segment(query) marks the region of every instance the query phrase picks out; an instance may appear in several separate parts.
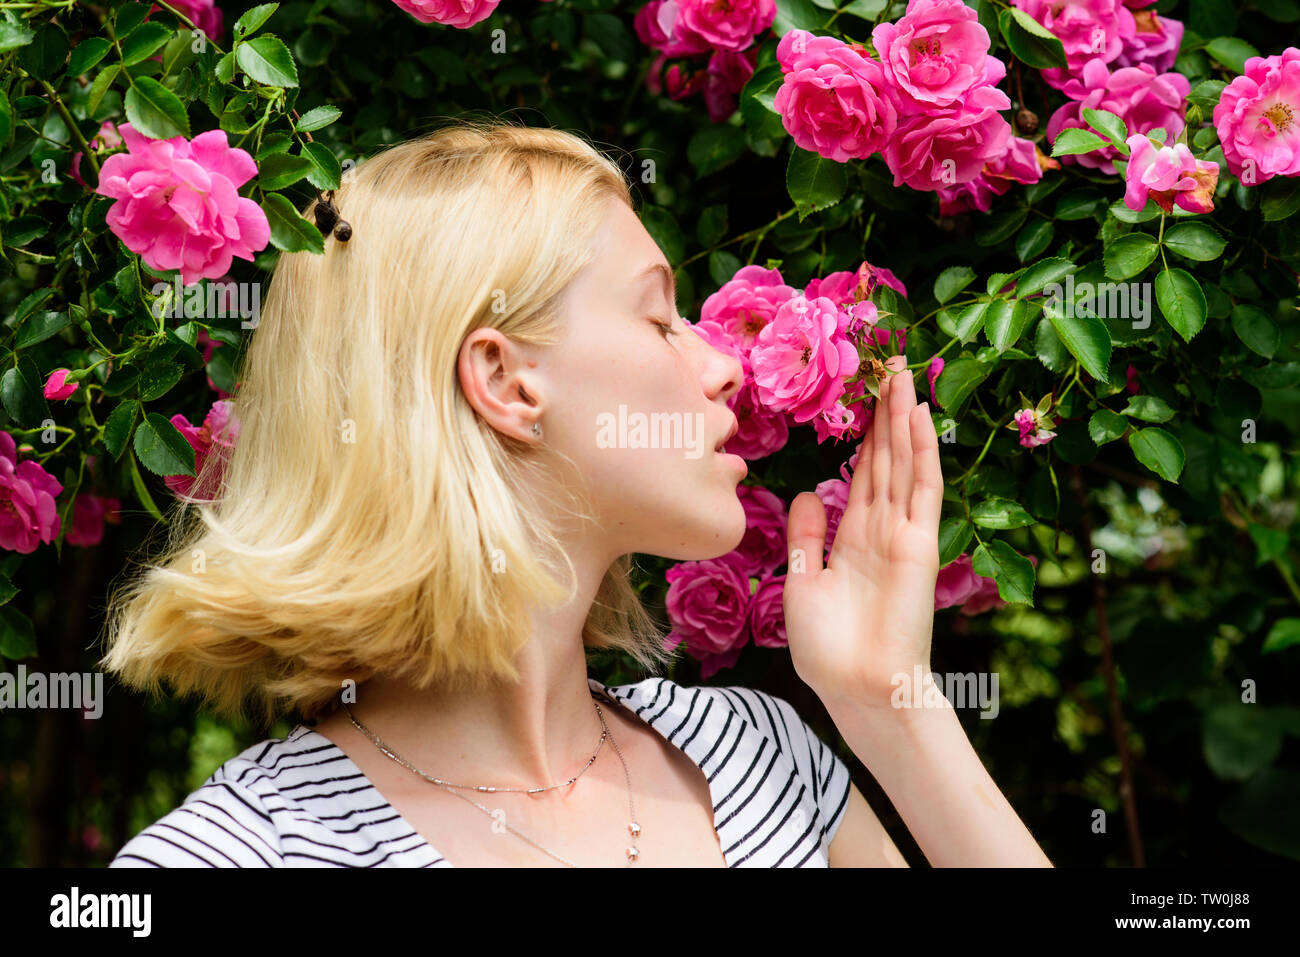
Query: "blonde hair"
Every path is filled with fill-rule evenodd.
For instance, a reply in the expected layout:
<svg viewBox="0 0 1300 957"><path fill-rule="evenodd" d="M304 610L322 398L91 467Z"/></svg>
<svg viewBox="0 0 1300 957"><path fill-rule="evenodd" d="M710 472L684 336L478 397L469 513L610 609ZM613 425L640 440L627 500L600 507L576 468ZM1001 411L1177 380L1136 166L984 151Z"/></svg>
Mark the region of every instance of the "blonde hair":
<svg viewBox="0 0 1300 957"><path fill-rule="evenodd" d="M585 495L525 443L500 434L477 415L458 385L457 356L467 333L488 326L521 343L555 344L558 298L592 254L590 243L612 196L635 208L623 170L587 142L569 133L482 119L461 121L380 152L354 168L333 199L354 232L348 243L326 236L324 253L280 254L232 407L240 429L232 453L209 455L194 487L222 488L214 497L178 502L163 557L110 596L104 666L131 687L156 693L164 680L180 694L197 694L218 713L239 719L254 709L268 722L293 709L310 718L330 710L348 678L358 683L380 673L402 676L421 688L436 680L474 688L492 679L519 680L513 658L531 634L530 604L572 600L577 575L533 489L567 489L574 514L591 516ZM583 627L584 646L625 651L649 670L670 657L631 580L631 554L608 568Z"/></svg>

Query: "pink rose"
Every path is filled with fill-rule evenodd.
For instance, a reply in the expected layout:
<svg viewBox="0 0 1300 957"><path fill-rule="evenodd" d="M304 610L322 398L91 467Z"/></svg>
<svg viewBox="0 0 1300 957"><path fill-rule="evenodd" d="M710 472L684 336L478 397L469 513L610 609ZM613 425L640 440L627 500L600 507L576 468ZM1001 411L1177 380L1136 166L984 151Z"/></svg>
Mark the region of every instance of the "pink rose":
<svg viewBox="0 0 1300 957"><path fill-rule="evenodd" d="M53 400L64 400L70 397L77 391L78 383L66 381L71 371L65 368L54 370L48 378L43 389L43 394L46 399Z"/></svg>
<svg viewBox="0 0 1300 957"><path fill-rule="evenodd" d="M88 144L94 151L115 149L122 145L122 140L114 123L110 120L106 120L101 125L100 129ZM80 174L80 165L83 155L82 151L76 151L71 159L70 168L72 176L84 187L90 188Z"/></svg>
<svg viewBox="0 0 1300 957"><path fill-rule="evenodd" d="M1159 74L1173 69L1186 28L1181 21L1159 17L1155 11L1142 10L1133 14L1136 26L1134 37L1125 39L1123 49L1114 64L1119 67L1134 66L1144 63L1150 64Z"/></svg>
<svg viewBox="0 0 1300 957"><path fill-rule="evenodd" d="M712 48L705 39L684 26L680 17L680 7L676 0L653 0L639 10L634 20L634 29L642 41L648 46L659 51L667 59L707 52Z"/></svg>
<svg viewBox="0 0 1300 957"><path fill-rule="evenodd" d="M177 475L164 477L165 484L180 498L193 498L197 500L214 500L221 489L221 473L239 435L239 422L233 415L232 403L224 400L215 401L200 427L193 427L184 416L179 414L173 416L171 422L195 450L195 476ZM202 469L207 457L215 452L222 458L221 467L215 470L210 479L204 479ZM196 481L204 482L196 489Z"/></svg>
<svg viewBox="0 0 1300 957"><path fill-rule="evenodd" d="M1054 143L1062 130L1068 128L1088 128L1082 117L1082 108L1108 110L1125 121L1130 135L1162 128L1167 131L1169 141L1173 141L1183 130L1187 96L1190 91L1190 82L1180 73L1157 74L1149 64L1121 68L1111 72L1103 61L1095 59L1086 64L1079 78L1070 80L1063 92L1073 100L1052 113L1046 131L1049 142ZM1112 145L1086 153L1061 157L1062 161L1096 169L1111 175L1115 174L1114 160L1120 155Z"/></svg>
<svg viewBox="0 0 1300 957"><path fill-rule="evenodd" d="M1300 174L1300 49L1289 47L1282 54L1266 57L1250 57L1245 62L1245 73L1232 81L1223 91L1212 115L1230 172L1246 185L1262 183L1277 175L1292 177Z"/></svg>
<svg viewBox="0 0 1300 957"><path fill-rule="evenodd" d="M786 542L787 510L783 501L769 490L755 486L739 485L736 491L747 517L747 529L740 543L732 554L735 563L743 574L749 577L760 577L770 573L786 561Z"/></svg>
<svg viewBox="0 0 1300 957"><path fill-rule="evenodd" d="M672 629L664 642L664 648L669 651L684 641L689 655L706 663L705 678L719 668L733 666L748 638L748 611L751 594L749 580L733 560L723 558L680 563L667 570L665 577L669 584L666 606Z"/></svg>
<svg viewBox="0 0 1300 957"><path fill-rule="evenodd" d="M461 29L471 26L489 17L499 4L500 0L392 0L398 7L423 23L437 23Z"/></svg>
<svg viewBox="0 0 1300 957"><path fill-rule="evenodd" d="M1047 417L1039 414L1035 408L1029 407L1017 412L1014 417L1015 424L1019 429L1019 444L1027 448L1034 448L1045 444L1055 437L1056 433L1047 428L1051 423Z"/></svg>
<svg viewBox="0 0 1300 957"><path fill-rule="evenodd" d="M773 411L790 412L799 424L834 405L843 393L845 380L857 372L860 359L856 348L845 336L849 315L824 296L811 300L798 296L783 303L772 321L761 330L750 356L760 400Z"/></svg>
<svg viewBox="0 0 1300 957"><path fill-rule="evenodd" d="M927 376L929 384L932 407L938 407L937 399L935 395L935 385L945 366L945 361L941 356L935 355L932 359L927 370Z"/></svg>
<svg viewBox="0 0 1300 957"><path fill-rule="evenodd" d="M990 86L972 88L960 102L905 118L883 149L885 161L894 176L894 186L905 184L916 190L930 191L970 181L980 174L985 164L1001 156L1006 150L1012 135L1011 127L998 111L1010 108L1010 101L1005 93Z"/></svg>
<svg viewBox="0 0 1300 957"><path fill-rule="evenodd" d="M783 592L786 575L781 575L767 578L760 582L752 597L749 612L749 626L755 645L763 647L778 648L788 647L783 606Z"/></svg>
<svg viewBox="0 0 1300 957"><path fill-rule="evenodd" d="M906 286L889 270L864 261L856 271L841 271L832 273L825 277L811 279L804 290L804 297L812 299L822 296L830 299L838 305L845 305L870 298L878 286L884 285L894 289L902 296L907 296Z"/></svg>
<svg viewBox="0 0 1300 957"><path fill-rule="evenodd" d="M910 0L904 16L895 23L881 23L873 29L872 40L901 112L925 111L936 106L948 106L960 100L975 86L996 84L1006 75L1005 63L989 55L990 39L973 8L960 0Z"/></svg>
<svg viewBox="0 0 1300 957"><path fill-rule="evenodd" d="M716 0L676 0L681 26L704 40L715 50L739 52L750 47L756 34L763 32L773 24L776 14L775 0L727 0L723 3Z"/></svg>
<svg viewBox="0 0 1300 957"><path fill-rule="evenodd" d="M1130 363L1126 371L1126 390L1131 394L1137 395L1140 390L1137 368Z"/></svg>
<svg viewBox="0 0 1300 957"><path fill-rule="evenodd" d="M115 498L88 494L78 496L74 501L73 508L72 523L65 536L65 541L70 545L85 547L99 544L102 540L105 521L115 524L120 523L121 502Z"/></svg>
<svg viewBox="0 0 1300 957"><path fill-rule="evenodd" d="M223 11L215 5L214 0L169 0L169 5L175 8L210 38L215 38L220 35L223 23ZM155 4L151 7L149 14L162 10L162 7Z"/></svg>
<svg viewBox="0 0 1300 957"><path fill-rule="evenodd" d="M1027 184L1038 182L1046 169L1060 169L1059 161L1044 155L1033 141L1013 136L1003 154L986 165L981 173L970 181L951 188L937 190L940 201L940 215L949 216L974 210L988 213L994 196L1005 195L1014 183Z"/></svg>
<svg viewBox="0 0 1300 957"><path fill-rule="evenodd" d="M1067 69L1054 68L1041 71L1045 81L1059 90L1070 76L1076 75L1093 58L1109 64L1120 56L1126 40L1131 40L1136 31L1134 16L1119 0L1013 0L1014 5L1036 20L1063 43L1067 60Z"/></svg>
<svg viewBox="0 0 1300 957"><path fill-rule="evenodd" d="M32 460L18 461L16 442L8 432L0 431L0 542L0 548L25 554L33 552L39 544L52 542L58 535L61 527L55 500L64 487L38 463Z"/></svg>
<svg viewBox="0 0 1300 957"><path fill-rule="evenodd" d="M778 44L777 58L785 77L774 98L774 105L797 146L838 162L868 157L880 150L893 134L898 122L897 111L887 93L890 84L879 63L834 37L819 37L797 28L786 33Z"/></svg>
<svg viewBox="0 0 1300 957"><path fill-rule="evenodd" d="M815 416L811 420L819 445L830 439L843 440L861 437L870 423L874 406L871 400L850 401L866 394L865 383L858 381L848 385L844 393L830 408ZM884 330L876 330L876 334L889 334Z"/></svg>
<svg viewBox="0 0 1300 957"><path fill-rule="evenodd" d="M797 295L796 290L785 284L779 272L756 265L744 266L715 293L706 298L701 308L701 322L714 322L721 326L740 347L746 361L760 331L773 319L781 305Z"/></svg>
<svg viewBox="0 0 1300 957"><path fill-rule="evenodd" d="M738 431L725 446L726 451L739 455L747 460L755 460L773 454L786 446L789 435L789 425L785 414L767 409L760 401L757 390L752 378L747 378L745 384L728 403L738 420Z"/></svg>
<svg viewBox="0 0 1300 957"><path fill-rule="evenodd" d="M958 612L963 615L971 616L1005 606L1006 602L1000 598L996 581L995 579L976 575L978 580L975 590L962 604Z"/></svg>
<svg viewBox="0 0 1300 957"><path fill-rule="evenodd" d="M827 535L824 549L828 555L834 542L837 531L847 506L850 487L852 479L851 471L856 469L860 453L860 445L859 451L855 451L845 464L840 467L840 478L826 480L818 484L814 491L821 501L825 509L827 518Z"/></svg>
<svg viewBox="0 0 1300 957"><path fill-rule="evenodd" d="M268 218L254 200L238 196L237 189L258 173L252 157L244 150L229 147L225 130L206 131L190 141L180 136L165 140L146 139L127 122L118 128L129 151L108 157L102 166L97 193L117 199L105 217L113 233L155 270L179 269L183 285L226 274L234 256L252 261L254 253L267 245L270 235Z"/></svg>
<svg viewBox="0 0 1300 957"><path fill-rule="evenodd" d="M756 47L752 52L736 53L725 51L717 51L710 57L703 84L703 96L712 122L723 122L736 110L737 96L753 74L757 53Z"/></svg>
<svg viewBox="0 0 1300 957"><path fill-rule="evenodd" d="M1213 197L1219 174L1218 164L1211 161L1197 160L1185 143L1178 143L1171 147L1158 147L1144 134L1129 136L1127 142L1130 152L1126 175L1125 205L1136 211L1145 208L1148 198L1153 199L1166 213L1171 212L1175 203L1181 208L1196 213L1208 213L1214 209Z"/></svg>
<svg viewBox="0 0 1300 957"><path fill-rule="evenodd" d="M936 580L934 602L935 611L962 604L974 595L979 590L981 577L973 571L971 557L967 554L963 554L939 570Z"/></svg>

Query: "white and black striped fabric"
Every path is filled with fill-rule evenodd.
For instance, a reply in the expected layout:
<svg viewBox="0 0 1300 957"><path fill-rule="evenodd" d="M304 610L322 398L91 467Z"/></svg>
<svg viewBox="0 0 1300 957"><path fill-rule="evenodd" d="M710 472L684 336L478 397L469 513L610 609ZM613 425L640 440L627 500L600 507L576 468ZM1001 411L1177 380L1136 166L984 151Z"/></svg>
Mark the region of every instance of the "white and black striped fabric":
<svg viewBox="0 0 1300 957"><path fill-rule="evenodd" d="M181 805L126 842L109 867L452 867L382 796L351 759L329 739L301 724L284 738L268 739L226 762ZM847 807L850 785L848 768L783 699L756 690L736 687L685 687L655 676L633 684L606 686L591 678L589 684L627 706L698 765L705 774L714 806L714 825L729 867L827 867L829 845Z"/></svg>

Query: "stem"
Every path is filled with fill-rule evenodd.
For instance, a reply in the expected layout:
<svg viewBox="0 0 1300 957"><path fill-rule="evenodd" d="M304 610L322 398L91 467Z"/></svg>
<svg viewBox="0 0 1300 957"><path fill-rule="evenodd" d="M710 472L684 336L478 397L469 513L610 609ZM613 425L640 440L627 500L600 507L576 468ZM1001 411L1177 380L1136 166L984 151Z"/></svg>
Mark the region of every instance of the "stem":
<svg viewBox="0 0 1300 957"><path fill-rule="evenodd" d="M1126 829L1134 867L1144 867L1144 852L1140 835L1133 780L1132 760L1128 747L1126 726L1117 686L1107 610L1105 582L1101 575L1093 575L1093 590L1098 632L1102 650L1102 670L1106 685L1111 717L1112 730L1121 765L1120 793L1124 808ZM1072 484L1082 509L1081 515L1084 553L1091 556L1093 526L1079 466L1072 467Z"/></svg>
<svg viewBox="0 0 1300 957"><path fill-rule="evenodd" d="M97 186L100 170L99 165L77 124L58 95L57 91L46 81L38 78L38 82L51 101L88 160L93 171L95 183Z"/></svg>

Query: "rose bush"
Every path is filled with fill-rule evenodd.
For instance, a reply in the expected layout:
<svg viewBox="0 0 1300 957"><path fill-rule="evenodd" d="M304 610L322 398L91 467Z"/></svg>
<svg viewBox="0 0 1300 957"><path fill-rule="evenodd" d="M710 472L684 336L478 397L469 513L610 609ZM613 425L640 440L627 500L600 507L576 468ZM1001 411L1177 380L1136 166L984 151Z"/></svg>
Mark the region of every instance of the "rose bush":
<svg viewBox="0 0 1300 957"><path fill-rule="evenodd" d="M747 0L722 7L697 0L494 0L69 5L59 0L0 10L0 298L8 356L0 382L0 657L83 670L103 588L185 501L220 495L221 458L238 442L239 356L256 331L231 288L263 283L280 251L322 251L321 232L296 212L381 145L411 134L434 113L514 110L616 147L640 195L642 220L675 268L680 310L708 342L740 359L746 380L731 403L741 428L727 447L751 463L739 493L750 527L734 552L705 562L641 561L646 601L663 609L676 680L761 686L787 698L833 736L788 663L782 606L788 502L813 489L826 507L830 549L887 357L900 352L937 425L945 479L934 652L935 669L1000 674L1002 715L980 748L1055 861L1089 863L1273 860L1300 855L1286 817L1300 774L1283 743L1300 732L1294 692L1300 656L1297 514L1300 414L1300 49L1283 41L1295 4L1234 5L1226 0L1034 2ZM151 705L121 698L110 731L50 713L0 725L7 752L48 773L4 775L5 807L56 806L36 827L9 811L10 863L97 862L246 743L289 730L227 727L178 703ZM1098 807L1144 825L1079 842L1080 822ZM628 660L595 656L602 681L633 680Z"/></svg>

